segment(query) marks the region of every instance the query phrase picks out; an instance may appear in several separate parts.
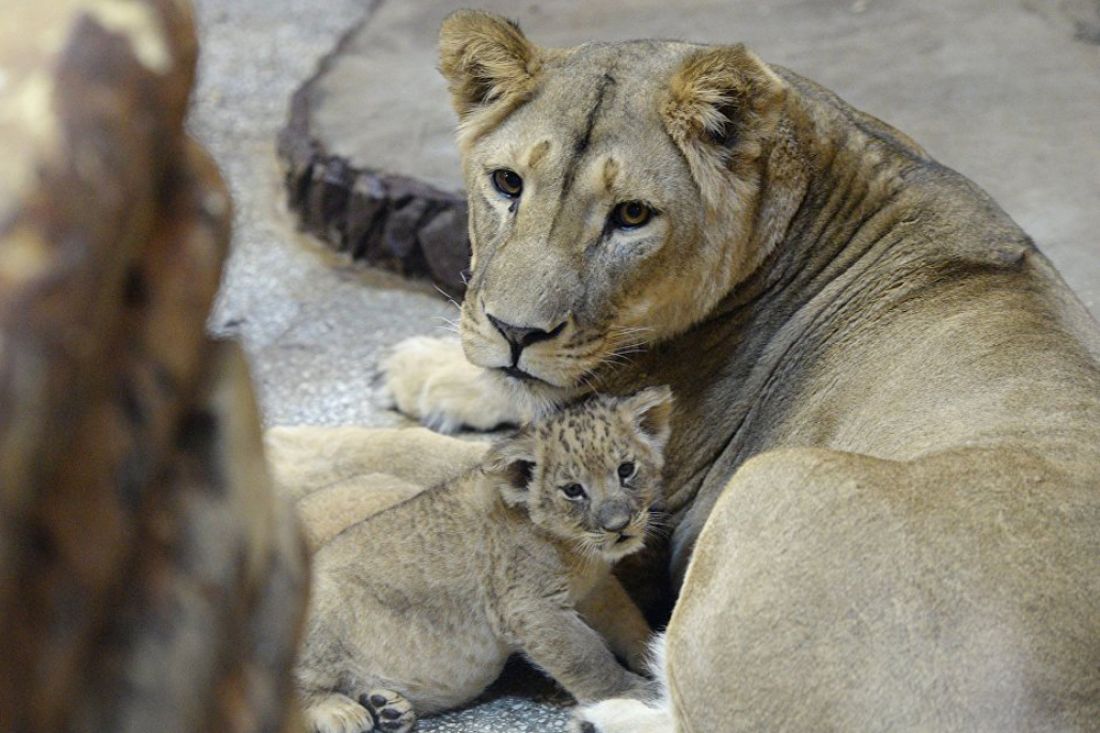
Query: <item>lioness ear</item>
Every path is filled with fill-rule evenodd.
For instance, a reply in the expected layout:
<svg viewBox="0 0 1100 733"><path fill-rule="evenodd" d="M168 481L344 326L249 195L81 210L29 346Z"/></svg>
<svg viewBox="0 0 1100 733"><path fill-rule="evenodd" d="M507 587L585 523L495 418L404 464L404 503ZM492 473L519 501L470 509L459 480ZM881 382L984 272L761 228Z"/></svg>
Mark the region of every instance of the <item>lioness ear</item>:
<svg viewBox="0 0 1100 733"><path fill-rule="evenodd" d="M670 79L667 97L662 108L662 113L668 132L682 149L701 145L710 148L725 158L734 152L757 154L754 144L774 126L777 112L786 90L786 84L752 52L740 44L701 50L688 57Z"/></svg>
<svg viewBox="0 0 1100 733"><path fill-rule="evenodd" d="M667 386L659 386L645 389L623 400L622 408L634 422L642 434L661 451L665 447L671 432L671 419L673 400L671 389Z"/></svg>
<svg viewBox="0 0 1100 733"><path fill-rule="evenodd" d="M536 46L528 41L516 23L496 15L475 10L459 10L448 16L442 25L439 38L440 70L448 82L454 108L461 119L483 106L507 98L524 99L532 90L539 65L539 52Z"/></svg>
<svg viewBox="0 0 1100 733"><path fill-rule="evenodd" d="M502 441L492 446L486 455L482 465L482 471L496 483L505 502L512 506L526 504L529 494L529 488L535 466L534 448L533 441L528 434L521 433L515 437Z"/></svg>

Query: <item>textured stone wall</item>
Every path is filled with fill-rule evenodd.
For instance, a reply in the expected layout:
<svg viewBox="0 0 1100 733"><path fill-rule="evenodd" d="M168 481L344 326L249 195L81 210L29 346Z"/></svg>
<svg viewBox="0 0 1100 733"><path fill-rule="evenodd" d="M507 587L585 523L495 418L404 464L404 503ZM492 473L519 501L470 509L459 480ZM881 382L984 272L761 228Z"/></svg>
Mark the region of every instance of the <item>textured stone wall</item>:
<svg viewBox="0 0 1100 733"><path fill-rule="evenodd" d="M230 203L215 167L182 131L197 51L190 11L178 0L19 0L4 13L20 22L0 24L0 146L6 161L0 168L0 640L0 730L221 731L288 730L294 727L289 672L303 611L306 569L302 543L292 513L271 495L247 369L236 345L210 342L203 329L226 254Z"/></svg>

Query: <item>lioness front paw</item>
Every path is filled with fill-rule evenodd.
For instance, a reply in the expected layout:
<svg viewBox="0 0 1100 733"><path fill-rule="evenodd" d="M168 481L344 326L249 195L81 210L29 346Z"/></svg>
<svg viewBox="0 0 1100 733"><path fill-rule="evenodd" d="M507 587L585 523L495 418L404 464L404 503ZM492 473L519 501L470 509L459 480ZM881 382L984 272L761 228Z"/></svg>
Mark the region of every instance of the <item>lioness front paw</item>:
<svg viewBox="0 0 1100 733"><path fill-rule="evenodd" d="M529 421L533 415L499 379L467 361L457 339L425 337L408 338L397 344L382 364L386 386L396 408L401 412L419 420L428 427L443 433L455 432L464 426L479 430L489 430L505 423L518 424Z"/></svg>
<svg viewBox="0 0 1100 733"><path fill-rule="evenodd" d="M374 689L360 698L360 702L371 710L376 721L376 728L386 733L407 733L412 730L416 722L416 717L411 705L403 696L394 691L386 689Z"/></svg>
<svg viewBox="0 0 1100 733"><path fill-rule="evenodd" d="M672 719L667 707L651 705L633 699L616 698L579 708L568 726L570 733L672 733L674 727Z"/></svg>
<svg viewBox="0 0 1100 733"><path fill-rule="evenodd" d="M343 695L334 693L310 705L304 713L311 733L368 733L374 729L375 721L371 713L366 707Z"/></svg>

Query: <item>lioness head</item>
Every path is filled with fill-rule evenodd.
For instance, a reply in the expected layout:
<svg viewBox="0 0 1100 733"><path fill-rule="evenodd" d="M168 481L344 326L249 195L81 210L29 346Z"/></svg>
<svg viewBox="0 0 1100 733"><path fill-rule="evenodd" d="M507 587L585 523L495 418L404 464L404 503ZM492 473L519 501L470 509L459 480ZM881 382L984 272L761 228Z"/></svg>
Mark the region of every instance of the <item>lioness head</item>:
<svg viewBox="0 0 1100 733"><path fill-rule="evenodd" d="M657 41L583 45L569 49L543 49L529 42L514 23L486 13L459 10L445 21L440 36L440 64L460 120L459 139L470 209L471 273L459 328L468 360L539 387L571 388L623 352L676 335L703 319L726 293L757 266L770 246L753 223L759 212L762 163L786 91L785 83L743 46L711 47Z"/></svg>
<svg viewBox="0 0 1100 733"><path fill-rule="evenodd" d="M626 398L599 396L557 412L526 427L518 435L491 448L483 468L499 485L504 499L509 505L525 507L533 523L560 538L574 543L582 549L612 561L643 547L652 505L660 495L664 447L668 439L672 396L668 387L649 388Z"/></svg>

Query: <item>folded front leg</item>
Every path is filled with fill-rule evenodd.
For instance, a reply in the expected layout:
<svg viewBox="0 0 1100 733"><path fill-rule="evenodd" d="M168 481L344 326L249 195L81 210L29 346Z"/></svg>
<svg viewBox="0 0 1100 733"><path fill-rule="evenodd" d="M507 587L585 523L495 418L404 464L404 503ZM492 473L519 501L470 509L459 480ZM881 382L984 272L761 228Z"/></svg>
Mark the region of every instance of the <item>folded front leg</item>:
<svg viewBox="0 0 1100 733"><path fill-rule="evenodd" d="M617 578L609 573L578 606L581 615L594 629L604 637L616 655L623 659L632 671L643 674L648 672L649 643L653 635L650 627L641 612L622 586Z"/></svg>
<svg viewBox="0 0 1100 733"><path fill-rule="evenodd" d="M548 605L540 607L529 607L511 617L512 630L522 651L531 661L549 674L581 703L593 702L614 697L627 697L650 700L659 691L656 683L625 669L616 659L599 634L584 622L573 608L552 607Z"/></svg>

